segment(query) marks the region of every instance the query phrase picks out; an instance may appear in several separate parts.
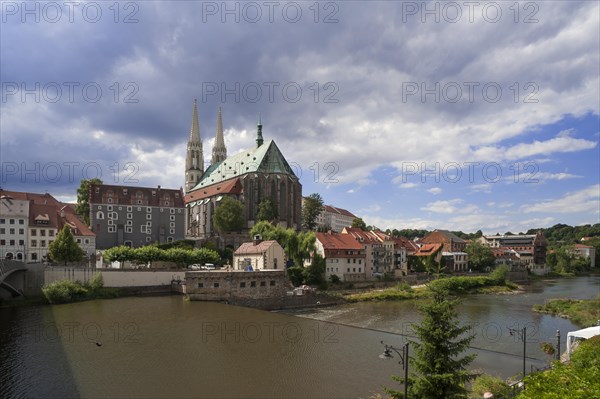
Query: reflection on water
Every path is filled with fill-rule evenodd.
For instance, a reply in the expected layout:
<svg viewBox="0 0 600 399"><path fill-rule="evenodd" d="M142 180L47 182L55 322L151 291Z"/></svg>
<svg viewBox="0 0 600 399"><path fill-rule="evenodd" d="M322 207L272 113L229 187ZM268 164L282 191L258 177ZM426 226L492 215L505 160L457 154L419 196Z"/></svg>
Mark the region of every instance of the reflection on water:
<svg viewBox="0 0 600 399"><path fill-rule="evenodd" d="M186 302L181 297L125 298L64 305L0 309L0 397L165 397L278 398L282 397L329 398L365 397L382 390L382 386L394 386L388 375L401 373L397 362L382 362L378 357L382 350L380 340L400 346L406 338L395 334L411 335L410 323L419 321L414 302L378 303L363 303L290 314L268 312L213 303ZM461 321L473 323L477 338L472 346L507 353L500 354L479 350L475 367L507 377L519 373L522 366L522 347L517 338L508 336L507 327L529 327L528 364L542 365L548 357L539 350L539 342L552 340L558 328L565 338L567 332L576 328L569 321L531 312L531 306L551 297L592 297L598 292L599 278L579 278L548 284L534 284L525 294L504 296L475 296L466 298L460 308Z"/></svg>

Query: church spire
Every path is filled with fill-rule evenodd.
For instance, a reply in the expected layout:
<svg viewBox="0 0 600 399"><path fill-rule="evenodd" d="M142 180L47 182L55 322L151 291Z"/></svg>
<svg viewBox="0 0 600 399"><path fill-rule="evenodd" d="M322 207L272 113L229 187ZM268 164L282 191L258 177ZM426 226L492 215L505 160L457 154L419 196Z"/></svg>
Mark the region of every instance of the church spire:
<svg viewBox="0 0 600 399"><path fill-rule="evenodd" d="M259 113L259 119L257 127L257 137L256 139L257 147L259 147L263 144L262 129L262 125L261 116Z"/></svg>
<svg viewBox="0 0 600 399"><path fill-rule="evenodd" d="M211 163L214 164L222 161L227 158L227 153L224 141L223 132L223 128L221 108L219 106L216 134L215 141L212 152L212 158Z"/></svg>
<svg viewBox="0 0 600 399"><path fill-rule="evenodd" d="M190 131L190 135L189 142L197 142L201 143L200 134L199 124L198 120L197 99L194 99L194 106L193 110L192 123Z"/></svg>
<svg viewBox="0 0 600 399"><path fill-rule="evenodd" d="M204 162L203 155L202 142L200 136L200 132L198 119L197 100L194 98L194 103L192 121L189 139L187 146L186 166L185 175L186 184L185 185L187 193L199 182L203 172Z"/></svg>

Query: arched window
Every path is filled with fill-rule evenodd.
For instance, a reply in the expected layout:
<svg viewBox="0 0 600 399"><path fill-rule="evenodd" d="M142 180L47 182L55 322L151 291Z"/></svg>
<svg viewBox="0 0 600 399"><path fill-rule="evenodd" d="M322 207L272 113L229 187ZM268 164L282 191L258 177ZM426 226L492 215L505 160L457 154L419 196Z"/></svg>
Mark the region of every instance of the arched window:
<svg viewBox="0 0 600 399"><path fill-rule="evenodd" d="M18 260L23 260L23 254L21 253L17 253L16 258Z"/></svg>
<svg viewBox="0 0 600 399"><path fill-rule="evenodd" d="M98 211L96 214L96 219L104 219L104 215L102 211Z"/></svg>
<svg viewBox="0 0 600 399"><path fill-rule="evenodd" d="M286 206L287 201L286 200L286 187L284 182L283 181L280 183L279 202L279 219L283 221L287 221L288 219L287 212L288 210Z"/></svg>

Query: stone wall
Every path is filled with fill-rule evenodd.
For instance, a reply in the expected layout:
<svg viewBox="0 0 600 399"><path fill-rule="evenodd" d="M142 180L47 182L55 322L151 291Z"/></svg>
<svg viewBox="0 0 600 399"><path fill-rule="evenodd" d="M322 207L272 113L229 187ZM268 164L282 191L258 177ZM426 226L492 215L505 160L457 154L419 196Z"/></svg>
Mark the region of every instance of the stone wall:
<svg viewBox="0 0 600 399"><path fill-rule="evenodd" d="M107 269L81 268L62 268L55 267L44 270L44 282L47 284L56 281L65 280L85 282L90 281L97 272L102 274L105 287L137 287L160 286L170 286L173 280L185 280L185 270L157 270L153 269L131 270Z"/></svg>
<svg viewBox="0 0 600 399"><path fill-rule="evenodd" d="M242 271L193 271L185 273L185 291L192 300L219 301L226 301L230 303L240 303L246 301L270 300L274 298L282 298L286 296L286 292L292 288L286 272L282 270L248 272Z"/></svg>

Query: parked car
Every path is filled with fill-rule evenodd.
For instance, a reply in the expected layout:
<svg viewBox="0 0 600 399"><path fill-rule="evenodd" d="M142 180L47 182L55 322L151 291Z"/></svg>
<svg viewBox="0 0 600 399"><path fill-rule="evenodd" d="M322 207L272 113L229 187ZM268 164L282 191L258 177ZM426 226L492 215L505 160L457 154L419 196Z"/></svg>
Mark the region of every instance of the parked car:
<svg viewBox="0 0 600 399"><path fill-rule="evenodd" d="M197 264L193 264L193 265L188 266L188 269L195 270L201 270L202 267L201 266Z"/></svg>

